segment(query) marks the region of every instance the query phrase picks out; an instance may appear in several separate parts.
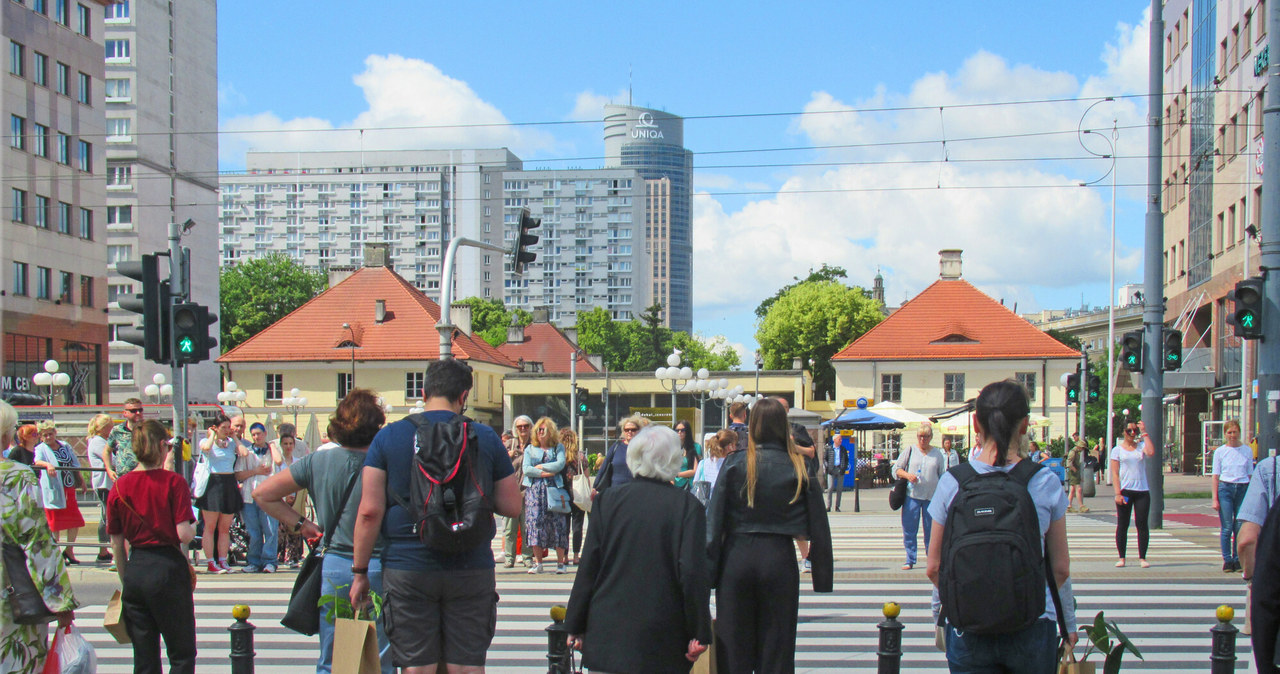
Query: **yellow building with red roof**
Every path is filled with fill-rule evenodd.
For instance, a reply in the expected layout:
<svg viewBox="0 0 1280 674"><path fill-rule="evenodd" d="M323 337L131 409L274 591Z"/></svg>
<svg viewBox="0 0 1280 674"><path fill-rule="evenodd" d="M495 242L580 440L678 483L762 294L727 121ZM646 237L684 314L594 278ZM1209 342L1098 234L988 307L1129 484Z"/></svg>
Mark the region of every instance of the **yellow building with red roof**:
<svg viewBox="0 0 1280 674"><path fill-rule="evenodd" d="M1032 412L1050 419L1049 437L1061 436L1064 430L1065 391L1060 382L1062 374L1075 371L1082 354L1062 344L961 278L960 250L942 250L940 278L831 359L836 376L836 400L866 397L877 402L893 402L926 416L958 407L976 396L984 385L1006 379L1020 380L1032 394Z"/></svg>

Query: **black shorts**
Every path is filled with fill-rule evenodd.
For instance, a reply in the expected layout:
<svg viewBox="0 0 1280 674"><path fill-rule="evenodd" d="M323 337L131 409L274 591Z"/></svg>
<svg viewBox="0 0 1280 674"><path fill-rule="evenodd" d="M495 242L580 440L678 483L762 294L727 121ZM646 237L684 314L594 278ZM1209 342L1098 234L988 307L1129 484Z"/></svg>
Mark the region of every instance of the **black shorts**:
<svg viewBox="0 0 1280 674"><path fill-rule="evenodd" d="M483 666L496 629L496 611L498 598L494 568L462 571L423 572L383 569L384 606L383 620L390 647L392 663L398 667L417 667L442 663L469 666Z"/></svg>

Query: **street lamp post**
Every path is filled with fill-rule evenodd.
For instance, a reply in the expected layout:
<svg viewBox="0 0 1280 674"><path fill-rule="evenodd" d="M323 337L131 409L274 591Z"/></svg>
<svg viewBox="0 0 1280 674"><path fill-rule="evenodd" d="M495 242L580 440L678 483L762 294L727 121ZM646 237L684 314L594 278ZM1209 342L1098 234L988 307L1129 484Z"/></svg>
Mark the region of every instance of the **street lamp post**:
<svg viewBox="0 0 1280 674"><path fill-rule="evenodd" d="M664 389L671 391L671 413L670 422L673 428L676 421L677 392L681 389L681 382L686 382L694 378L694 374L691 368L687 366L681 367L680 350L674 350L672 354L668 355L666 361L669 366L656 368L655 376L660 382Z"/></svg>
<svg viewBox="0 0 1280 674"><path fill-rule="evenodd" d="M70 382L70 378L68 374L59 371L60 365L56 360L46 360L43 366L44 372L37 373L32 378L33 384L48 387L48 394L46 400L46 404L52 406L54 397L54 389L67 386Z"/></svg>
<svg viewBox="0 0 1280 674"><path fill-rule="evenodd" d="M293 414L295 430L297 426L298 413L307 406L308 402L307 398L300 395L301 391L297 388L292 388L289 396L285 398L281 401L288 411Z"/></svg>
<svg viewBox="0 0 1280 674"><path fill-rule="evenodd" d="M760 371L763 366L763 357L760 350L755 350L755 390L754 395L759 396L760 394L760 388L759 383Z"/></svg>
<svg viewBox="0 0 1280 674"><path fill-rule="evenodd" d="M238 407L240 403L246 400L247 396L243 390L239 390L237 383L233 381L227 381L224 386L224 390L217 394L217 400L222 403L228 403Z"/></svg>
<svg viewBox="0 0 1280 674"><path fill-rule="evenodd" d="M355 360L354 356L356 345L356 341L353 328L350 324L344 322L341 328L348 330L350 334L350 365L351 389L355 389Z"/></svg>

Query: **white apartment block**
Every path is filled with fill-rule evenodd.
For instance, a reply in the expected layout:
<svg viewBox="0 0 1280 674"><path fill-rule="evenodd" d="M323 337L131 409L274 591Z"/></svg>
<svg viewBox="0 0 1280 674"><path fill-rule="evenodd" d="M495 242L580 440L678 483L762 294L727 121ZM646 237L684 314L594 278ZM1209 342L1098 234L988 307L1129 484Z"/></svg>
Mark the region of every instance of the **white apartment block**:
<svg viewBox="0 0 1280 674"><path fill-rule="evenodd" d="M282 252L309 269L322 270L344 266L361 267L365 242L387 243L388 265L438 302L444 253L450 238L457 235L499 245L503 242L503 172L522 168L520 160L506 149L293 152L248 152L244 174L221 177L220 219L221 264L229 266L244 260ZM454 297L502 298L503 261L497 252L465 247L457 252Z"/></svg>
<svg viewBox="0 0 1280 674"><path fill-rule="evenodd" d="M597 169L593 170L519 171L507 172L503 178L505 241L512 242L521 207L529 208L533 217L541 218L541 227L532 232L541 238L532 249L538 256L520 278L507 273L505 294L507 306L527 309L548 308L551 320L562 327L576 324L578 313L604 306L615 320L635 319L652 301L652 270L645 237L647 185L635 169Z"/></svg>
<svg viewBox="0 0 1280 674"><path fill-rule="evenodd" d="M218 158L217 41L215 0L119 0L105 7L105 79L102 84L106 114L106 185L105 232L111 264L168 249L169 223L195 222L181 243L191 249L191 299L219 311L217 192ZM110 402L118 403L131 396L143 397L142 390L157 372L170 376L170 366L145 361L140 347L114 340L118 327L133 324L138 315L118 309L117 298L140 292L134 281L122 276L111 276L107 290L111 339L109 375ZM217 365L211 360L188 368L189 400L212 402L221 388ZM161 275L167 275L167 258L161 258Z"/></svg>

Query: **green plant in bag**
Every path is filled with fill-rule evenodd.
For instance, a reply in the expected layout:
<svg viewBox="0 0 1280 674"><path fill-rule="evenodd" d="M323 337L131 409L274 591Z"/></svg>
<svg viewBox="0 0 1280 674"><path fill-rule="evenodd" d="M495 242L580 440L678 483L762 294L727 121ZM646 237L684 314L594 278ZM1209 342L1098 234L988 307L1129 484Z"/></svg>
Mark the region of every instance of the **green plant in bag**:
<svg viewBox="0 0 1280 674"><path fill-rule="evenodd" d="M330 624L334 624L337 618L356 619L357 615L349 599L349 591L350 585L335 586L333 593L322 595L316 605L321 608L331 605L331 610L324 615L325 620ZM370 590L370 605L367 610L369 615L375 620L380 617L384 600L377 592ZM367 609L362 609L361 614L365 613Z"/></svg>
<svg viewBox="0 0 1280 674"><path fill-rule="evenodd" d="M1095 650L1106 655L1102 670L1105 674L1115 674L1120 671L1123 654L1127 650L1140 659L1144 659L1139 650L1120 629L1115 622L1106 620L1103 612L1099 611L1095 617L1093 624L1088 626L1080 626L1079 630L1088 637L1089 643L1079 659L1083 662ZM1113 636L1117 642L1113 645L1112 641Z"/></svg>

